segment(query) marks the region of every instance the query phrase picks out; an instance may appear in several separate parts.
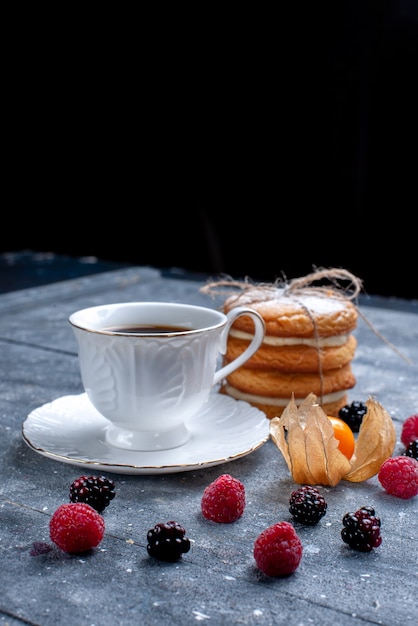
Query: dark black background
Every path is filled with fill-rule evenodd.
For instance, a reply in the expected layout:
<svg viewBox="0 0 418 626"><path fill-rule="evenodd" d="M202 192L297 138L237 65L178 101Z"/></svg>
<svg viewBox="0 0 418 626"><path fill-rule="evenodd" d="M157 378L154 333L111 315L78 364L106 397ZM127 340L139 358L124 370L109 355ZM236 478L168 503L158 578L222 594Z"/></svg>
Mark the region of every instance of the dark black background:
<svg viewBox="0 0 418 626"><path fill-rule="evenodd" d="M376 2L294 3L291 8L253 15L251 7L231 15L206 9L183 20L181 15L127 17L111 29L73 18L74 29L60 21L33 36L28 18L10 52L10 88L5 91L9 113L5 122L12 138L7 147L0 252L28 249L162 267L178 267L215 276L221 273L263 281L301 276L318 267L344 267L362 279L366 293L418 299L417 208L417 123L418 13L416 1Z"/></svg>

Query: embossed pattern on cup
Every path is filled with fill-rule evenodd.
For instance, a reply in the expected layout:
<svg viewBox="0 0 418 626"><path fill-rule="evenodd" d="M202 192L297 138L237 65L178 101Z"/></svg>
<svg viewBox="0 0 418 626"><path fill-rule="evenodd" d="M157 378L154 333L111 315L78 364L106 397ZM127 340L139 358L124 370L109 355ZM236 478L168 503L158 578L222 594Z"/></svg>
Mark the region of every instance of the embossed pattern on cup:
<svg viewBox="0 0 418 626"><path fill-rule="evenodd" d="M92 404L110 423L106 433L107 443L129 449L161 449L174 447L184 444L189 436L186 425L187 419L195 415L207 400L216 380L225 375L226 367L215 373L219 355L225 351L227 332L238 314L250 314L254 317L257 330L249 356L242 356L226 368L236 368L253 354L260 344L264 335L264 324L253 311L243 310L228 317L221 312L203 307L173 303L123 303L86 309L76 312L69 318L78 344L80 372L84 388ZM106 330L111 326L137 323L180 324L186 330L160 334L128 334Z"/></svg>

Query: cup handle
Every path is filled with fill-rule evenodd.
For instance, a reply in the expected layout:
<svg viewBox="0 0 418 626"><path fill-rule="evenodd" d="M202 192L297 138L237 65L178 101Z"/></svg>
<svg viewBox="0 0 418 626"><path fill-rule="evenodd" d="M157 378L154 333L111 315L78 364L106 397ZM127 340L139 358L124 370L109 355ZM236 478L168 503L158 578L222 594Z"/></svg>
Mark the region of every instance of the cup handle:
<svg viewBox="0 0 418 626"><path fill-rule="evenodd" d="M235 359L217 371L214 376L213 385L218 383L232 372L245 363L258 349L262 343L265 333L265 324L263 319L260 314L251 308L243 307L237 307L232 309L226 314L227 318L227 324L224 329L221 339L222 343L221 354L225 354L227 349L227 340L230 329L233 323L239 316L244 315L250 316L254 322L254 337L244 352Z"/></svg>

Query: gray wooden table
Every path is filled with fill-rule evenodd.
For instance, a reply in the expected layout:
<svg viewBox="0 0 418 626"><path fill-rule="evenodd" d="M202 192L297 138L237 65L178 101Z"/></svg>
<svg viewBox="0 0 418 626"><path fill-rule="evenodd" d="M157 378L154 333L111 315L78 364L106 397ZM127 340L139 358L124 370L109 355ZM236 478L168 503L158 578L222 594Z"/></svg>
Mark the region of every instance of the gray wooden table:
<svg viewBox="0 0 418 626"><path fill-rule="evenodd" d="M290 493L296 486L289 475L286 464L271 439L253 452L227 463L180 472L144 475L107 472L116 484L117 497L105 511L106 533L101 545L87 556L70 556L53 549L45 555L30 556L35 542L49 542L48 522L55 509L68 500L69 485L78 475L94 473L92 466L77 466L35 452L22 438L22 423L31 412L56 398L82 394L76 345L67 317L77 308L110 302L138 300L182 301L216 307L220 304L199 292L200 282L176 277L165 278L156 269L135 267L0 295L0 624L99 626L188 624L315 625L349 625L380 624L385 626L418 625L418 497L405 501L385 494L375 477L357 485L341 481L335 488L322 488L328 504L327 514L316 527L297 527L304 546L302 564L292 576L280 579L266 578L255 566L252 553L254 539L264 528L279 520L291 521L287 506ZM374 396L392 416L398 433L396 452L403 451L399 438L402 421L418 410L418 314L416 308L398 306L381 298L376 306L361 305L361 309L373 326L412 361L411 365L387 345L360 319L356 333L358 345L353 367L358 383L350 392L350 400ZM221 473L230 473L246 484L247 504L243 517L232 525L208 523L200 514L200 501L204 488ZM382 521L383 545L369 554L350 550L341 540L342 516L364 505L373 505ZM146 532L157 523L172 519L182 522L193 545L178 563L163 563L149 558L146 551Z"/></svg>

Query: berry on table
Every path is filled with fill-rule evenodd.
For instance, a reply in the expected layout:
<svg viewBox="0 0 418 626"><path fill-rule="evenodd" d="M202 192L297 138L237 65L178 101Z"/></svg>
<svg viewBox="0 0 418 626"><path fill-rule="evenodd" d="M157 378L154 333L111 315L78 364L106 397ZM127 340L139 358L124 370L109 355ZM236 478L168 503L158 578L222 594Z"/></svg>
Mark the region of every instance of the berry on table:
<svg viewBox="0 0 418 626"><path fill-rule="evenodd" d="M413 458L417 460L418 460L418 438L409 443L404 452L403 455Z"/></svg>
<svg viewBox="0 0 418 626"><path fill-rule="evenodd" d="M296 521L308 525L316 525L325 514L326 514L327 504L321 493L314 486L303 486L291 493L289 501L289 511Z"/></svg>
<svg viewBox="0 0 418 626"><path fill-rule="evenodd" d="M418 461L408 456L401 455L389 458L381 464L378 474L378 479L384 489L390 494L403 499L408 499L418 495Z"/></svg>
<svg viewBox="0 0 418 626"><path fill-rule="evenodd" d="M257 538L254 543L253 554L258 568L265 574L274 577L291 575L298 567L302 557L303 549L303 545L292 524L288 522L283 521L275 524L265 529Z"/></svg>
<svg viewBox="0 0 418 626"><path fill-rule="evenodd" d="M82 553L92 549L99 545L104 536L105 526L103 517L91 506L85 503L67 503L61 505L54 513L51 518L49 523L50 535L51 540L62 550L69 553Z"/></svg>
<svg viewBox="0 0 418 626"><path fill-rule="evenodd" d="M351 548L358 551L369 552L374 548L380 546L382 542L382 538L380 533L381 521L375 514L374 508L365 505L354 513L346 513L343 518L343 528L341 531L342 540Z"/></svg>
<svg viewBox="0 0 418 626"><path fill-rule="evenodd" d="M201 510L204 517L209 520L220 523L232 523L242 516L245 508L245 488L242 482L228 474L223 474L207 486L204 491L201 501Z"/></svg>
<svg viewBox="0 0 418 626"><path fill-rule="evenodd" d="M186 530L180 524L175 521L170 521L166 523L159 523L147 532L147 551L150 556L162 561L174 562L180 559L183 553L187 553L190 549L190 540L185 537Z"/></svg>
<svg viewBox="0 0 418 626"><path fill-rule="evenodd" d="M354 401L350 403L352 404L347 404L340 409L338 413L338 417L347 423L347 424L353 432L359 432L360 427L364 416L367 412L367 406L364 402L360 401Z"/></svg>
<svg viewBox="0 0 418 626"><path fill-rule="evenodd" d="M401 433L401 441L406 448L410 442L418 438L418 413L408 417L403 423Z"/></svg>
<svg viewBox="0 0 418 626"><path fill-rule="evenodd" d="M71 483L69 495L70 497L70 502L83 502L88 504L101 514L108 505L115 496L115 485L113 480L104 476L87 476L83 475Z"/></svg>

